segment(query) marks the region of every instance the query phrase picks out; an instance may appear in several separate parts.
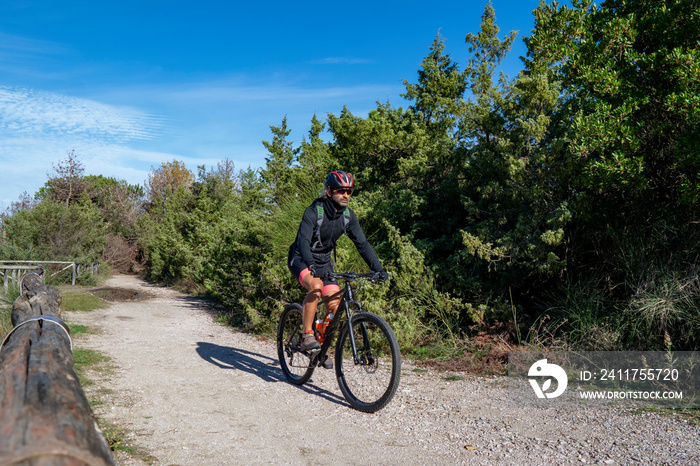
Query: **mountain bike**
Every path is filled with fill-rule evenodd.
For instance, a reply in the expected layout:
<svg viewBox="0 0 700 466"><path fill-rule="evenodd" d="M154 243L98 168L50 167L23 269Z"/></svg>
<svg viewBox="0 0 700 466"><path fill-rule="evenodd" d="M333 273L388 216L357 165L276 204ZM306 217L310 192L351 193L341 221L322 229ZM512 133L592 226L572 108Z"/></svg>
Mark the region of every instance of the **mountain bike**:
<svg viewBox="0 0 700 466"><path fill-rule="evenodd" d="M328 352L335 339L336 332L340 327L335 346L335 372L342 394L352 407L363 412L374 412L386 406L395 394L400 382L401 362L399 347L395 334L387 322L376 314L362 311L362 305L354 297L351 282L362 279L373 281L374 274L334 273L330 276L344 282L344 288L337 293L322 299L319 304L324 304L331 299L341 298L335 314L323 332L317 333L317 339L321 345L320 349L304 351L299 348L303 336L302 307L299 303L288 304L281 315L277 335L278 355L283 373L289 382L296 385L304 385L311 377L315 368L323 365L329 357ZM346 321L341 328L341 319ZM318 324L314 322L315 333Z"/></svg>

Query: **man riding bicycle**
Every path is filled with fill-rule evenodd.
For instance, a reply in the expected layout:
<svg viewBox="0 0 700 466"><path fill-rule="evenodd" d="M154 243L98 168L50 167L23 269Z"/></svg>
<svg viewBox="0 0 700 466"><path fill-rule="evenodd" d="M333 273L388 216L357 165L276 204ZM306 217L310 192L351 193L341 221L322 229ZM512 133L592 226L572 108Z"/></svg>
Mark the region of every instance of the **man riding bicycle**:
<svg viewBox="0 0 700 466"><path fill-rule="evenodd" d="M333 262L331 256L337 241L344 232L353 241L361 256L381 281L389 277L383 269L373 249L366 239L355 214L347 206L354 187L354 177L345 171L338 170L328 174L325 179L322 196L314 201L304 212L296 238L289 250L288 266L291 272L308 292L302 306L303 340L300 347L303 351L321 348L313 333L312 326L319 300L336 293L340 290L338 282L329 275L333 272ZM326 302L327 311L334 314L338 308L339 297Z"/></svg>

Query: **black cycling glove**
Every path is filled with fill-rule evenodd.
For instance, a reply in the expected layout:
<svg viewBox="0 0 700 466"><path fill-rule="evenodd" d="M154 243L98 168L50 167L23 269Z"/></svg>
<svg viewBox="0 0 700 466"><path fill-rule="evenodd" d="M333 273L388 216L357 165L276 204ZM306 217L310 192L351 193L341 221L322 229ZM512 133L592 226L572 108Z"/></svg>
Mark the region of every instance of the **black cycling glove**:
<svg viewBox="0 0 700 466"><path fill-rule="evenodd" d="M310 265L309 268L310 273L315 277L323 280L327 279L330 273L330 269L329 271L327 267L319 267L315 265Z"/></svg>

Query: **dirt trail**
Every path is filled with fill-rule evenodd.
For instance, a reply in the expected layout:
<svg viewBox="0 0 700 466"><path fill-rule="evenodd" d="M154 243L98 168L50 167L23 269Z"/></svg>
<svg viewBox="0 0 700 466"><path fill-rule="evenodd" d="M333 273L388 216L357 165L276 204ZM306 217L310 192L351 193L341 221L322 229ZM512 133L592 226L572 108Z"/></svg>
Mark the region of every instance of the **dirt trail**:
<svg viewBox="0 0 700 466"><path fill-rule="evenodd" d="M311 381L302 388L288 384L280 370L273 341L259 339L217 323L201 301L169 289L152 286L133 276L114 276L104 285L139 292L141 300L113 303L107 310L67 313L69 323L88 325L98 332L79 339L80 346L101 351L111 357L114 373L86 389L93 394L103 393L104 402L94 409L103 420L125 427L129 441L152 456L151 465L292 464L524 464L597 462L601 464L658 463L699 464L700 436L698 427L667 417L592 410L567 411L515 408L508 405L504 378L484 378L463 374L462 380L451 380L443 373L420 370L405 362L399 392L387 408L375 414L363 414L350 408L339 391L333 371L317 369ZM117 455L118 464L147 464L138 456Z"/></svg>

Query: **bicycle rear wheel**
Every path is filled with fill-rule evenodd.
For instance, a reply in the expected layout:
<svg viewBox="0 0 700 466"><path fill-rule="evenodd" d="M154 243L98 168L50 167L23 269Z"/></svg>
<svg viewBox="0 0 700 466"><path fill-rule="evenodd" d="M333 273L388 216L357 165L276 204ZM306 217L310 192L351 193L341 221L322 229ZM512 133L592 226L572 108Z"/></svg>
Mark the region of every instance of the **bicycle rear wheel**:
<svg viewBox="0 0 700 466"><path fill-rule="evenodd" d="M302 307L298 304L294 303L287 306L280 317L277 335L277 346L279 359L281 368L287 380L291 383L297 385L302 385L309 380L314 370L314 368L309 357L298 349L299 344L301 343L303 331L302 316Z"/></svg>
<svg viewBox="0 0 700 466"><path fill-rule="evenodd" d="M354 361L348 323L343 327L338 338L335 357L336 373L341 392L352 407L364 412L374 412L386 406L392 399L399 385L400 380L401 360L398 342L389 324L376 314L363 312L352 316L352 327L359 361Z"/></svg>

